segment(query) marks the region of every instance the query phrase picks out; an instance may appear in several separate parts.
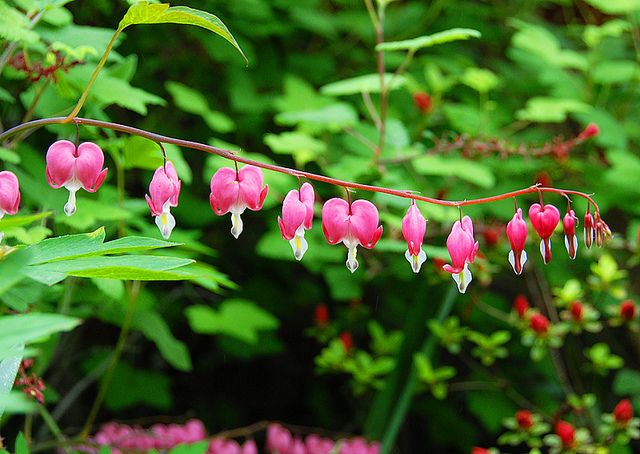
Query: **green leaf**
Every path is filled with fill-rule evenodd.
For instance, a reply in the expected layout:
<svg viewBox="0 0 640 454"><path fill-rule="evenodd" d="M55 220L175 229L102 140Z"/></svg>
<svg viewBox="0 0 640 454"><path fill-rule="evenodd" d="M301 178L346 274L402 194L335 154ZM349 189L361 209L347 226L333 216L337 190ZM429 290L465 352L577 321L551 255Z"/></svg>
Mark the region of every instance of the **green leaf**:
<svg viewBox="0 0 640 454"><path fill-rule="evenodd" d="M630 60L606 60L598 63L593 69L592 76L594 81L603 84L611 84L624 83L632 80L637 77L637 62Z"/></svg>
<svg viewBox="0 0 640 454"><path fill-rule="evenodd" d="M9 41L29 43L34 43L39 41L39 35L31 29L32 25L30 20L18 10L8 5L6 2L2 1L0 4L0 38Z"/></svg>
<svg viewBox="0 0 640 454"><path fill-rule="evenodd" d="M609 0L586 0L586 2L603 12L607 14L615 15L618 14L627 14L636 11L640 10L640 0L617 0L613 1Z"/></svg>
<svg viewBox="0 0 640 454"><path fill-rule="evenodd" d="M21 431L16 438L15 443L15 454L29 454L29 448L26 440Z"/></svg>
<svg viewBox="0 0 640 454"><path fill-rule="evenodd" d="M490 70L482 68L467 68L464 73L460 81L480 93L486 93L496 88L500 83L500 79Z"/></svg>
<svg viewBox="0 0 640 454"><path fill-rule="evenodd" d="M6 230L10 228L19 227L24 226L51 216L52 212L50 211L30 215L5 217L0 220L0 231Z"/></svg>
<svg viewBox="0 0 640 454"><path fill-rule="evenodd" d="M4 358L8 351L11 357L10 350L16 345L29 343L58 332L73 330L82 320L67 316L57 314L37 313L31 313L23 315L8 315L0 317L0 332L2 335L0 338L0 359Z"/></svg>
<svg viewBox="0 0 640 454"><path fill-rule="evenodd" d="M165 84L166 88L172 96L177 107L186 112L201 116L210 128L217 132L226 133L236 130L235 122L229 117L221 112L211 110L205 96L198 91L177 82L170 81Z"/></svg>
<svg viewBox="0 0 640 454"><path fill-rule="evenodd" d="M169 451L169 454L204 454L207 450L210 442L206 440L198 442L189 444L181 444L176 446Z"/></svg>
<svg viewBox="0 0 640 454"><path fill-rule="evenodd" d="M317 109L288 112L283 112L275 116L276 123L281 125L292 126L299 125L306 126L310 126L319 131L327 130L334 132L342 130L343 128L356 125L358 121L357 113L351 105L344 103L336 103Z"/></svg>
<svg viewBox="0 0 640 454"><path fill-rule="evenodd" d="M29 398L21 391L11 391L0 395L0 409L2 409L8 414L27 414L37 411L37 406L34 400ZM16 453L18 453L18 441L16 439ZM28 450L22 452L28 452Z"/></svg>
<svg viewBox="0 0 640 454"><path fill-rule="evenodd" d="M20 163L20 156L14 151L10 150L6 148L0 147L0 160L7 163L16 164ZM0 101L2 98L2 93L3 89L0 88Z"/></svg>
<svg viewBox="0 0 640 454"><path fill-rule="evenodd" d="M21 250L11 253L0 260L0 295L2 294L17 284L25 278L27 271L27 266L31 259L31 254L29 251Z"/></svg>
<svg viewBox="0 0 640 454"><path fill-rule="evenodd" d="M327 149L325 143L309 135L299 132L285 132L280 134L269 134L265 135L264 141L276 154L288 154L292 155L298 167L302 167L307 163L316 160L317 157L325 153Z"/></svg>
<svg viewBox="0 0 640 454"><path fill-rule="evenodd" d="M624 369L617 373L613 385L613 389L616 394L621 395L640 395L640 372L630 369Z"/></svg>
<svg viewBox="0 0 640 454"><path fill-rule="evenodd" d="M15 101L14 97L12 96L10 92L5 89L1 87L0 88L0 101L1 101L9 103L14 103ZM5 160L6 158L2 156L5 155L5 157L8 150L1 148L0 149L1 150L5 150L5 152L1 154L0 155L0 159L1 159Z"/></svg>
<svg viewBox="0 0 640 454"><path fill-rule="evenodd" d="M413 161L416 171L424 175L434 175L447 177L454 176L465 180L484 188L491 188L496 184L495 177L490 169L481 163L459 158L425 155Z"/></svg>
<svg viewBox="0 0 640 454"><path fill-rule="evenodd" d="M364 93L380 93L380 76L376 73L356 77L331 83L323 86L320 90L322 94L330 96L340 96ZM392 73L384 73L384 83L388 90L392 90L400 88L405 85L407 81L405 77L401 75L394 77Z"/></svg>
<svg viewBox="0 0 640 454"><path fill-rule="evenodd" d="M191 359L186 344L176 339L171 332L166 322L157 312L149 311L137 312L135 316L134 326L142 332L146 337L154 342L164 359L177 369L184 371L190 371L192 367Z"/></svg>
<svg viewBox="0 0 640 454"><path fill-rule="evenodd" d="M222 302L218 311L207 306L195 305L187 308L186 313L190 326L195 332L203 334L224 334L250 344L255 344L258 340L258 332L265 330L271 331L277 329L279 325L279 320L271 314L250 301L239 299L229 299Z"/></svg>
<svg viewBox="0 0 640 454"><path fill-rule="evenodd" d="M412 39L407 40L386 42L376 45L376 51L390 51L405 50L414 52L420 49L459 40L467 40L471 38L480 38L481 34L478 30L463 28L455 28L428 35Z"/></svg>
<svg viewBox="0 0 640 454"><path fill-rule="evenodd" d="M111 411L121 411L125 409L142 405L164 411L169 410L172 404L171 384L169 376L163 372L156 372L144 369L137 369L122 361L117 364L107 393L105 397L105 404Z"/></svg>
<svg viewBox="0 0 640 454"><path fill-rule="evenodd" d="M568 99L545 97L535 97L528 100L525 109L519 110L516 114L517 118L521 120L526 120L536 122L547 122L558 123L563 122L567 119L567 114L572 113L587 112L592 109L589 105L574 99Z"/></svg>
<svg viewBox="0 0 640 454"><path fill-rule="evenodd" d="M240 52L244 59L249 62L236 41L222 21L216 16L207 12L183 6L170 7L170 4L150 4L146 1L141 1L131 6L119 24L119 29L121 30L131 25L138 24L148 24L171 23L177 24L192 25L204 28L217 34L229 42Z"/></svg>

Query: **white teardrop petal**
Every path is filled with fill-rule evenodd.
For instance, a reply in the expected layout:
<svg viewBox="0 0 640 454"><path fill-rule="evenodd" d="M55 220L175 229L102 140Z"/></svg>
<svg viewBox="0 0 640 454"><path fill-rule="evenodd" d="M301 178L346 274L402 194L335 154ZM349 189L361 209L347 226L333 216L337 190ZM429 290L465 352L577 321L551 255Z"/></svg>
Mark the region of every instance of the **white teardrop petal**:
<svg viewBox="0 0 640 454"><path fill-rule="evenodd" d="M347 268L353 273L356 271L359 265L357 259L356 260L357 251L357 247L358 246L354 245L348 247L348 255L346 263Z"/></svg>
<svg viewBox="0 0 640 454"><path fill-rule="evenodd" d="M308 249L308 244L304 237L304 230L301 235L297 234L293 239L289 240L289 242L292 248L294 253L294 257L299 261L301 260Z"/></svg>
<svg viewBox="0 0 640 454"><path fill-rule="evenodd" d="M231 219L232 223L231 233L236 239L239 237L243 230L243 221L242 221L240 213L233 213L232 211L231 215Z"/></svg>
<svg viewBox="0 0 640 454"><path fill-rule="evenodd" d="M69 196L68 201L64 206L64 211L67 216L72 216L76 211L76 191L70 190L69 191Z"/></svg>
<svg viewBox="0 0 640 454"><path fill-rule="evenodd" d="M167 210L167 211L156 217L155 221L162 235L165 240L169 239L172 231L176 224L174 216Z"/></svg>

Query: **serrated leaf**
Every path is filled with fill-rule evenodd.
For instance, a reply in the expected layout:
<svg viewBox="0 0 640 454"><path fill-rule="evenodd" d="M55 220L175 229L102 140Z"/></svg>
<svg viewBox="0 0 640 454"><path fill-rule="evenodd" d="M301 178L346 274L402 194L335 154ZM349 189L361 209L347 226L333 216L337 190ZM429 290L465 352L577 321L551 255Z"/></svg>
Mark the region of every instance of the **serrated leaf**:
<svg viewBox="0 0 640 454"><path fill-rule="evenodd" d="M119 29L121 30L131 25L138 24L149 24L172 23L177 24L192 25L204 28L213 32L220 36L229 42L240 52L244 59L248 62L246 57L236 41L222 21L216 16L207 12L183 6L170 7L169 3L161 4L151 4L146 1L141 1L131 6L119 24Z"/></svg>
<svg viewBox="0 0 640 454"><path fill-rule="evenodd" d="M207 306L197 305L187 308L186 313L191 327L195 332L203 334L224 334L250 344L255 344L258 340L258 331L267 330L271 331L277 329L279 325L279 320L271 314L250 301L239 299L230 299L223 302L217 311Z"/></svg>
<svg viewBox="0 0 640 454"><path fill-rule="evenodd" d="M376 45L376 51L390 51L405 50L414 52L420 49L459 40L467 40L471 38L480 38L481 34L478 30L465 28L455 28L428 35L412 39L399 41L386 42Z"/></svg>
<svg viewBox="0 0 640 454"><path fill-rule="evenodd" d="M325 85L320 90L322 94L330 96L340 96L367 93L380 93L380 76L376 73L356 77L335 82ZM395 76L390 73L384 73L384 83L388 90L392 90L400 88L406 83L406 79L403 75Z"/></svg>

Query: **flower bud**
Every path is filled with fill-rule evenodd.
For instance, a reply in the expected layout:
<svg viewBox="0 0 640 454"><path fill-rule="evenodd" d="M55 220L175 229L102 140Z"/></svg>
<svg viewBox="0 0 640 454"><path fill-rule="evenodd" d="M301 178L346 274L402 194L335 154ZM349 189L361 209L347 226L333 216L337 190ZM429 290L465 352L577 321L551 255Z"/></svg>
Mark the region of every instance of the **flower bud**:
<svg viewBox="0 0 640 454"><path fill-rule="evenodd" d="M572 424L565 421L559 421L555 427L555 431L562 443L563 447L569 448L573 447L575 440L575 429Z"/></svg>
<svg viewBox="0 0 640 454"><path fill-rule="evenodd" d="M637 309L635 303L631 300L624 300L620 306L620 317L626 321L632 321L636 316Z"/></svg>
<svg viewBox="0 0 640 454"><path fill-rule="evenodd" d="M591 248L595 238L594 225L594 221L593 217L588 210L584 218L584 224L583 228L584 232L584 241L587 248Z"/></svg>
<svg viewBox="0 0 640 454"><path fill-rule="evenodd" d="M513 304L513 308L517 313L520 319L524 319L528 310L530 309L530 305L526 296L522 294L516 296Z"/></svg>
<svg viewBox="0 0 640 454"><path fill-rule="evenodd" d="M628 424L633 417L633 407L631 403L628 399L624 399L618 403L614 409L613 414L615 419L618 424L624 425Z"/></svg>
<svg viewBox="0 0 640 454"><path fill-rule="evenodd" d="M527 430L531 428L533 424L533 420L531 411L526 410L520 410L516 412L515 417L517 423L520 428Z"/></svg>
<svg viewBox="0 0 640 454"><path fill-rule="evenodd" d="M549 321L542 313L536 313L531 316L530 321L530 327L536 334L540 335L547 334L549 327Z"/></svg>
<svg viewBox="0 0 640 454"><path fill-rule="evenodd" d="M583 317L583 313L584 309L582 304L578 301L575 301L571 303L570 307L570 311L572 316L575 321L581 321Z"/></svg>
<svg viewBox="0 0 640 454"><path fill-rule="evenodd" d="M597 124L593 123L589 123L585 129L579 134L578 139L583 141L595 136L599 134L599 128Z"/></svg>
<svg viewBox="0 0 640 454"><path fill-rule="evenodd" d="M422 113L427 113L431 110L432 106L432 99L430 95L422 91L414 93L413 97L414 103Z"/></svg>

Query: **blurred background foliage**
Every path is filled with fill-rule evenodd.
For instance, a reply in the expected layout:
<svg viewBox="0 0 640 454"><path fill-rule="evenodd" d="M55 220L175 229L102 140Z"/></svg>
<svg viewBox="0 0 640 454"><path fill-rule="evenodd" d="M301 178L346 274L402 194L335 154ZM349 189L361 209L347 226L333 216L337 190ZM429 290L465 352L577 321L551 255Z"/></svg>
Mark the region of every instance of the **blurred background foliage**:
<svg viewBox="0 0 640 454"><path fill-rule="evenodd" d="M212 433L265 419L381 438L388 430L393 409L415 363L416 393L397 439L398 452L468 452L472 445L495 445L505 419L529 402L542 414L588 426L626 395L640 406L640 337L616 311L621 301L634 297L638 262L640 87L638 1L524 1L402 0L387 4L385 40L395 42L460 26L481 31L481 38L420 49L390 92L385 146L377 163L370 145L379 141L361 93L367 90L378 105L377 77L348 79L376 73L375 33L363 3L346 0L184 0L182 4L214 13L224 21L249 59L249 66L227 42L202 29L172 25L135 26L123 32L81 115L128 124L151 131L237 150L244 156L349 180L451 199L480 198L537 183L593 192L615 236L605 249L580 248L576 262L568 260L558 234L551 264L543 266L534 240L528 246L530 261L524 276L514 277L506 259L509 248L503 226L513 213L513 200L464 208L474 220L482 254L473 269L475 279L467 295L451 295L452 281L437 259L448 259L444 241L458 210L420 204L428 223L426 250L430 259L417 277L406 262L400 227L408 200L377 194L357 193L378 205L385 233L374 250L361 252L361 268L353 275L344 267L345 248L325 244L318 215L308 236L309 250L301 263L296 262L277 228L280 201L298 180L266 171L270 192L262 212L246 214L244 234L236 241L229 235L229 219L215 217L208 204L209 181L216 168L231 164L216 156L166 146L183 183L172 240L183 245L162 250L163 257L196 259L184 281L142 284L129 337L97 420L178 421L200 417ZM14 0L0 2L0 35L3 52L0 109L4 129L27 119L66 114L72 108L129 3L109 0L59 2ZM50 236L91 232L104 226L100 242L129 235L160 238L143 198L153 170L163 161L157 146L147 140L81 126L80 138L95 141L108 153L109 179L96 195L81 194L74 217L63 216L64 195L49 188L44 177L44 153L54 138L74 139L74 126L57 126L0 145L0 160L20 177L23 199L21 214L44 213L40 218L2 225L10 244L35 244ZM126 312L130 286L114 279L72 277L51 287L28 278L1 296L4 312L61 312L85 320L77 329L39 344L36 367L47 383L46 403L63 428L72 431L84 422ZM555 330L542 337L512 313L511 304L518 293L550 318ZM576 327L561 315L576 299L592 308L592 325ZM575 147L570 142L592 121L600 128L600 135ZM386 71L394 72L406 58L404 52L385 52ZM340 188L316 184L321 200L345 194ZM444 304L453 305L454 318L429 322ZM5 433L18 433L23 419L7 418ZM33 28L23 13L47 7ZM581 409L579 395L596 395L589 410ZM576 199L572 205L581 219L587 205ZM564 199L544 196L564 212ZM35 441L47 439L46 429L32 432ZM519 198L523 208L537 198Z"/></svg>

